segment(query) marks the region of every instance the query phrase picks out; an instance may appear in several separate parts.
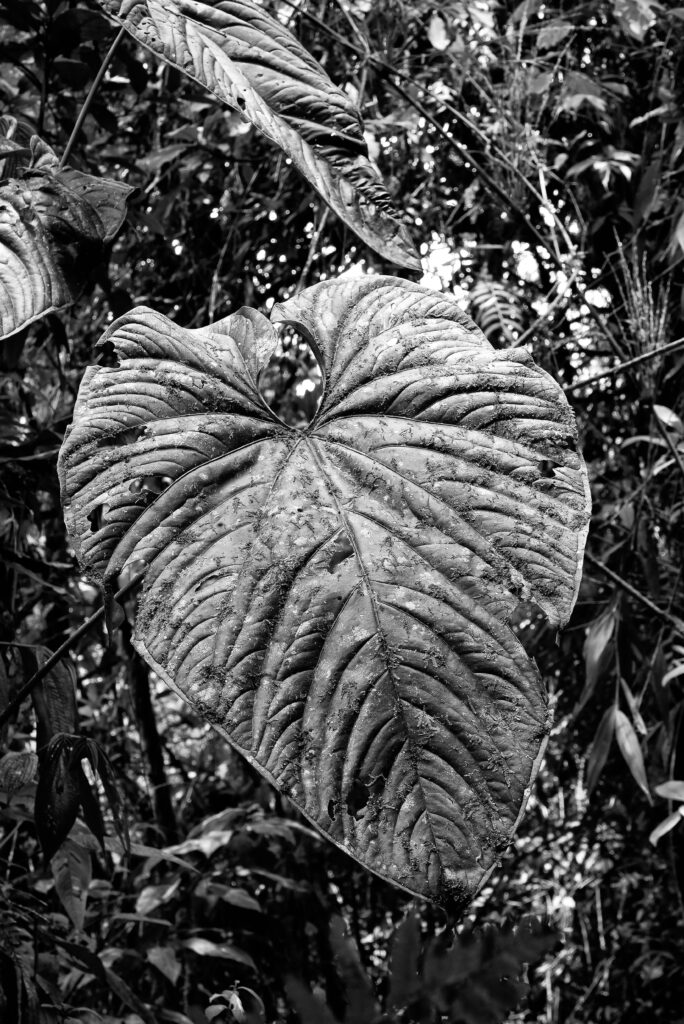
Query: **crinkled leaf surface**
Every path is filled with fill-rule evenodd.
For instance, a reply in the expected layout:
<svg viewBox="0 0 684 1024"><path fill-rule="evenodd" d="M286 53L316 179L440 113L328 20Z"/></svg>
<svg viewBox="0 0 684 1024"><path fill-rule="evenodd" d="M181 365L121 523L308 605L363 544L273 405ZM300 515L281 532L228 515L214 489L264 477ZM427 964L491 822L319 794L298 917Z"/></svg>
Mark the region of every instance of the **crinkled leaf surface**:
<svg viewBox="0 0 684 1024"><path fill-rule="evenodd" d="M53 150L28 128L9 116L0 119L0 338L7 338L39 318L73 302L82 289L85 266L98 256L101 246L114 238L126 215L126 199L133 189L119 182L97 178L70 168L59 169L59 162Z"/></svg>
<svg viewBox="0 0 684 1024"><path fill-rule="evenodd" d="M333 84L319 63L300 45L288 30L252 0L224 0L214 3L197 0L99 0L101 6L145 45L235 109L283 151L339 217L372 248L398 265L420 270L420 261L406 227L402 224L374 164L369 159L358 113L349 98Z"/></svg>
<svg viewBox="0 0 684 1024"><path fill-rule="evenodd" d="M87 370L60 458L65 515L78 555L93 577L111 587L143 571L134 642L141 654L336 843L395 884L432 898L472 896L512 834L536 767L547 726L547 703L539 673L517 640L510 621L521 601L535 601L555 626L566 622L575 600L589 510L586 470L577 449L574 418L558 385L520 350L495 351L451 299L393 277L319 283L274 309L273 318L297 324L315 348L326 380L317 418L302 432L279 422L258 395L257 376L276 344L267 318L247 308L206 329L186 330L142 307L119 319L105 335L118 352L120 366Z"/></svg>

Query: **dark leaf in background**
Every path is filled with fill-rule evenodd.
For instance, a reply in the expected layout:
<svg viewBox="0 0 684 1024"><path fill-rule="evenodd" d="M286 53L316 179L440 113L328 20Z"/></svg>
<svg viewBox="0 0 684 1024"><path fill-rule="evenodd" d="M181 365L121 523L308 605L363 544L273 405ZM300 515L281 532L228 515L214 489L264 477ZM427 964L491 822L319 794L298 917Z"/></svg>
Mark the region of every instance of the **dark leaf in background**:
<svg viewBox="0 0 684 1024"><path fill-rule="evenodd" d="M35 804L35 825L45 860L49 861L65 841L75 822L80 804L79 763L73 760L72 753L77 737L58 734L51 739L47 747L41 750L39 760L39 773Z"/></svg>
<svg viewBox="0 0 684 1024"><path fill-rule="evenodd" d="M49 146L13 117L0 117L0 152L11 150L0 165L0 340L11 336L32 322L73 302L84 286L92 263L101 257L103 245L114 239L126 216L126 200L134 189L121 183L91 176L70 168L60 170L57 156Z"/></svg>
<svg viewBox="0 0 684 1024"><path fill-rule="evenodd" d="M78 732L78 716L76 700L76 673L73 663L66 656L51 668L47 676L34 687L31 694L37 721L37 746L39 751L46 746L57 733L74 734ZM46 648L38 648L34 650L22 650L22 658L26 678L31 677L53 653Z"/></svg>

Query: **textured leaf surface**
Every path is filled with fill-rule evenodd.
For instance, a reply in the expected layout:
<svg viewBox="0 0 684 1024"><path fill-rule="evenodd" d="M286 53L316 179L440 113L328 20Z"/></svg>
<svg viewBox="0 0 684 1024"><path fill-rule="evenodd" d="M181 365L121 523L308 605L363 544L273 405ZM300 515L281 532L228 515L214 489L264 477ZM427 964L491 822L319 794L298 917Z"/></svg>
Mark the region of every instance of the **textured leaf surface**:
<svg viewBox="0 0 684 1024"><path fill-rule="evenodd" d="M0 338L8 337L39 318L74 301L82 286L85 263L98 256L101 245L112 240L125 218L127 196L133 191L131 187L118 182L97 178L69 168L59 169L57 157L50 147L13 118L3 116L0 120Z"/></svg>
<svg viewBox="0 0 684 1024"><path fill-rule="evenodd" d="M99 0L100 5L145 45L242 114L286 154L338 216L372 248L398 265L420 270L420 262L406 227L402 224L374 164L369 159L358 114L348 97L332 83L321 67L284 27L251 0L224 0L220 3L208 3L197 0Z"/></svg>
<svg viewBox="0 0 684 1024"><path fill-rule="evenodd" d="M247 308L208 328L185 331L150 309L133 310L104 335L118 351L120 366L87 370L60 459L65 515L79 558L95 579L110 588L144 570L134 643L143 656L332 839L369 867L403 887L433 898L470 896L490 870L515 828L547 729L546 697L536 667L517 640L510 621L521 601L536 601L556 627L566 622L574 603L588 518L587 472L576 450L574 419L560 388L521 351L496 352L451 299L391 277L318 284L273 311L273 318L293 322L312 340L326 383L318 415L304 432L284 426L262 402L255 379L275 346L274 330L262 315Z"/></svg>

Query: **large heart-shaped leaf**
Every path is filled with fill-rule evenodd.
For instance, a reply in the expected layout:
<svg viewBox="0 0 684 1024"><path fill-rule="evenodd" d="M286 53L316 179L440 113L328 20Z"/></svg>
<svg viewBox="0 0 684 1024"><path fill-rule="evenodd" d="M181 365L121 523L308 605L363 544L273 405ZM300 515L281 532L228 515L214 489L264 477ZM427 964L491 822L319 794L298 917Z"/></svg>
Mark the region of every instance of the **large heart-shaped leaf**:
<svg viewBox="0 0 684 1024"><path fill-rule="evenodd" d="M358 113L347 95L335 86L320 66L287 29L251 0L224 0L215 3L198 0L99 0L101 6L145 45L242 114L286 154L338 216L374 250L398 265L420 270L420 262L407 228L402 224L374 164L370 160Z"/></svg>
<svg viewBox="0 0 684 1024"><path fill-rule="evenodd" d="M112 180L97 178L70 168L60 169L55 152L26 126L9 117L0 117L0 340L8 337L34 321L73 302L83 289L86 265L99 257L102 245L112 240L123 222L126 212L126 200L133 188Z"/></svg>
<svg viewBox="0 0 684 1024"><path fill-rule="evenodd" d="M311 341L325 374L320 412L306 430L289 428L261 400L256 379L276 344L273 328L262 314L245 308L211 327L186 331L150 309L139 308L117 321L104 336L118 352L120 366L87 370L59 461L66 521L82 564L110 588L142 572L134 644L149 663L337 843L374 871L413 892L433 898L472 896L510 838L534 774L547 728L547 702L538 671L519 643L511 621L522 602L536 602L556 627L566 622L575 600L589 509L586 470L577 449L574 418L558 385L521 350L495 351L453 300L395 278L373 277L320 283L274 309L273 319L295 323Z"/></svg>

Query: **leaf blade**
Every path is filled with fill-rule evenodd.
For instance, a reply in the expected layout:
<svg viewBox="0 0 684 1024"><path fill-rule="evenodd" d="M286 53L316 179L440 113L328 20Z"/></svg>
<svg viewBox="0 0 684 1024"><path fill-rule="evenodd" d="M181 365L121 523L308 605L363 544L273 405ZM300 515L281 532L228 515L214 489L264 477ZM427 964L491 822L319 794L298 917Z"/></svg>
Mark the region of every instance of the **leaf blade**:
<svg viewBox="0 0 684 1024"><path fill-rule="evenodd" d="M270 349L267 321L252 312L248 327L263 340L256 348L246 326L246 310L209 329L187 332L149 310L132 311L109 331L122 363L87 374L60 461L66 520L80 559L101 582L111 586L135 564L147 569L133 643L148 662L336 843L396 885L437 898L467 898L481 883L517 824L547 727L546 699L539 677L507 622L520 599L536 601L557 626L569 615L576 593L588 514L586 473L574 447L572 414L557 386L522 354L496 353L452 300L390 277L315 286L274 312L308 332L321 358L327 382L318 416L305 433L285 429L260 402L254 380ZM165 479L150 503L139 503L137 479ZM134 429L124 407L135 387L147 396L136 408ZM497 529L502 511L516 529L513 544ZM90 529L95 507L107 507L102 525Z"/></svg>
<svg viewBox="0 0 684 1024"><path fill-rule="evenodd" d="M343 92L335 87L320 66L284 27L251 0L234 0L217 8L197 0L98 0L102 7L141 42L250 120L269 140L282 149L335 213L373 249L396 264L418 271L421 263L406 227L400 220L369 156L356 110Z"/></svg>

